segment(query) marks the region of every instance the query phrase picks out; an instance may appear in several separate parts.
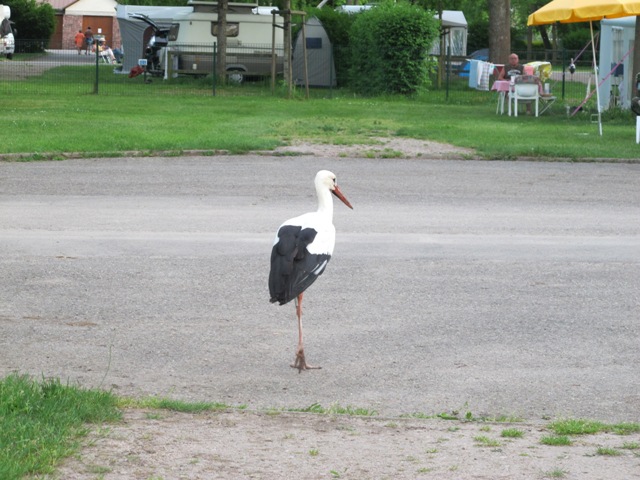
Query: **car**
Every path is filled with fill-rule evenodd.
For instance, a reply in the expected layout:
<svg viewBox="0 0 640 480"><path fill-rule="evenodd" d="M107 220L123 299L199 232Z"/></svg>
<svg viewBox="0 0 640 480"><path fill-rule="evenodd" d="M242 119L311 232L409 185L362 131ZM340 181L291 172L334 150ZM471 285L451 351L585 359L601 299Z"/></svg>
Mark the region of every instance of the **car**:
<svg viewBox="0 0 640 480"><path fill-rule="evenodd" d="M5 56L10 60L15 52L15 39L11 21L9 20L11 12L9 7L5 5L1 6L0 14L2 19L0 23L0 54Z"/></svg>
<svg viewBox="0 0 640 480"><path fill-rule="evenodd" d="M470 61L475 60L488 61L489 57L489 48L484 48L475 51L471 53L467 59L467 61L462 64L459 73L459 77L468 77L470 68Z"/></svg>
<svg viewBox="0 0 640 480"><path fill-rule="evenodd" d="M13 55L15 52L15 39L13 33L9 33L9 34L2 36L0 43L0 55L4 55L8 59L12 59Z"/></svg>

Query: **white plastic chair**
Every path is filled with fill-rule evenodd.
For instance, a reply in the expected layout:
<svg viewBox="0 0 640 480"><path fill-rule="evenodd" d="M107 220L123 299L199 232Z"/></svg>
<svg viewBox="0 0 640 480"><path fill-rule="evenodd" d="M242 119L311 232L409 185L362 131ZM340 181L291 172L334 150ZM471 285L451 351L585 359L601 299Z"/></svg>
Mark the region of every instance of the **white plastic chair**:
<svg viewBox="0 0 640 480"><path fill-rule="evenodd" d="M518 114L518 101L527 102L535 102L535 116L539 117L539 87L538 83L530 83L518 82L517 80L513 87L511 98L513 100L514 114L517 118Z"/></svg>

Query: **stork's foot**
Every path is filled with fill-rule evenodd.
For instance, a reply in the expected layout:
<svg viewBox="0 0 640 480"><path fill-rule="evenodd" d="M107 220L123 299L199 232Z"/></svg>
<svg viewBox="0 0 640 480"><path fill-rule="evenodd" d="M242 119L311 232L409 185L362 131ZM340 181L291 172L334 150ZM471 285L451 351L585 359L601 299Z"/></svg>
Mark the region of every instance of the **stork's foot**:
<svg viewBox="0 0 640 480"><path fill-rule="evenodd" d="M289 365L293 368L297 368L300 374L302 370L319 369L323 368L319 366L313 366L307 363L305 358L304 349L299 349L296 354L296 358L294 364Z"/></svg>

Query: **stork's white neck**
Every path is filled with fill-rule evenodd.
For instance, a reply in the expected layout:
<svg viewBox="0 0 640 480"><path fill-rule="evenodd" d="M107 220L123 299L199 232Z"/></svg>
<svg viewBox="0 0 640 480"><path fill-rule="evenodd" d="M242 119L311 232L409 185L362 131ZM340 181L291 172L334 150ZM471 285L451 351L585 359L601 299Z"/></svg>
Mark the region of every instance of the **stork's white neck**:
<svg viewBox="0 0 640 480"><path fill-rule="evenodd" d="M331 221L333 216L333 200L332 195L329 189L325 185L316 186L317 195L318 199L318 213L326 217Z"/></svg>

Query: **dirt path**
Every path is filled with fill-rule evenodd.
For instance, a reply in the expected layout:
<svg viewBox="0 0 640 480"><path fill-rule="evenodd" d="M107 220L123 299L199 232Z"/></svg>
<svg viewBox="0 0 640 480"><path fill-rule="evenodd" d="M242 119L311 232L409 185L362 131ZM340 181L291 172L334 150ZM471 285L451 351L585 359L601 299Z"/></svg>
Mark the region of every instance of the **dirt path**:
<svg viewBox="0 0 640 480"><path fill-rule="evenodd" d="M367 145L345 145L317 144L301 142L275 149L275 154L282 154L311 155L318 157L343 158L347 157L366 158L425 158L433 159L472 158L476 156L473 150L432 141L414 139L410 138L396 137L392 138L378 138L372 139L374 143Z"/></svg>
<svg viewBox="0 0 640 480"><path fill-rule="evenodd" d="M637 450L621 447L640 443L640 435L622 436L609 434L575 437L573 446L545 446L540 439L551 434L543 424L468 422L433 419L380 418L269 412L263 413L234 411L193 415L161 411L130 410L126 412L124 424L102 428L92 433L81 455L67 462L60 471L60 478L65 480L200 479L275 479L279 478L322 479L403 479L426 478L449 479L536 479L540 478L587 479L640 479L640 456ZM504 438L501 432L514 428L522 432L522 438ZM606 448L619 452L619 456L601 455Z"/></svg>
<svg viewBox="0 0 640 480"><path fill-rule="evenodd" d="M46 71L50 69L66 65L88 65L95 64L95 55L78 55L76 50L47 50L46 53L30 56L28 60L10 60L0 61L0 79L7 80L25 79L29 77L42 75Z"/></svg>

